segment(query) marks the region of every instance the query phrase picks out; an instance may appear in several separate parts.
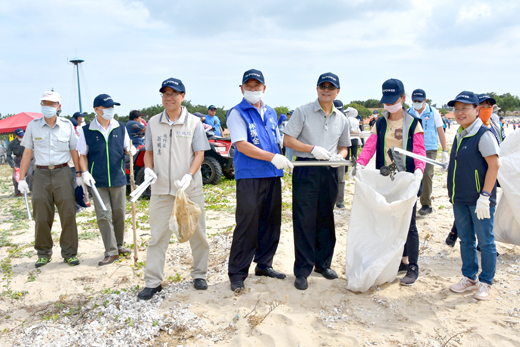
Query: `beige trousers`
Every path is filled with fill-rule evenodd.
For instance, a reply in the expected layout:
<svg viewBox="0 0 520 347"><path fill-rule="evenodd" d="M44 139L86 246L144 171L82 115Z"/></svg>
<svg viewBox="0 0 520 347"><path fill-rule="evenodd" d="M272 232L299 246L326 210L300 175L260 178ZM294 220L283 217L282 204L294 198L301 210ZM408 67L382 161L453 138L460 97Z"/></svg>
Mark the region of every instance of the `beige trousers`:
<svg viewBox="0 0 520 347"><path fill-rule="evenodd" d="M170 195L152 195L150 200L149 211L150 230L152 235L150 243L147 250L147 257L144 280L145 278L146 287L154 288L160 285L163 278L166 252L168 247L172 232L169 228L169 220L172 213L175 197ZM201 278L205 279L207 273L208 267L209 245L206 238L206 229L204 207L204 196L200 195L201 196L189 197L190 200L199 205L202 211L197 228L189 241L192 252L193 262L193 268L191 275L193 279Z"/></svg>

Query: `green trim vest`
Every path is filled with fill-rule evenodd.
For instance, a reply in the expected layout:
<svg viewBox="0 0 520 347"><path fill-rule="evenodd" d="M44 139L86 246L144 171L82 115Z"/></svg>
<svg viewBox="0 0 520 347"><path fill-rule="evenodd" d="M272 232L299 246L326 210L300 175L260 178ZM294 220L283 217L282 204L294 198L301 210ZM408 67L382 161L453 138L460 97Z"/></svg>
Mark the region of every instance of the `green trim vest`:
<svg viewBox="0 0 520 347"><path fill-rule="evenodd" d="M108 137L108 143L105 139L104 135L98 129L91 129L91 122L83 127L84 136L89 149L87 156L88 160L88 170L96 181L96 187L100 187L104 188L111 187L117 187L126 185L126 175L124 169L124 149L125 127L121 121L110 130Z"/></svg>

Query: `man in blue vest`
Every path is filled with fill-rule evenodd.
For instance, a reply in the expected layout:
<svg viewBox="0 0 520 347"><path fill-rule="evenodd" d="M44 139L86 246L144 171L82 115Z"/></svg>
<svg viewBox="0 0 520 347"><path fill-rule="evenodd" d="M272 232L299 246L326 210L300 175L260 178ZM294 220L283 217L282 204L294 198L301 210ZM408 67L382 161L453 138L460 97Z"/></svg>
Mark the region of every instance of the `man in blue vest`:
<svg viewBox="0 0 520 347"><path fill-rule="evenodd" d="M142 112L134 110L129 113L129 120L126 125L126 128L132 142L135 147L144 146L145 141L144 138L146 127L142 122Z"/></svg>
<svg viewBox="0 0 520 347"><path fill-rule="evenodd" d="M443 122L440 113L433 107L426 103L426 94L424 90L420 89L415 89L412 94L413 107L407 109L409 113L421 119L421 123L424 131L424 141L426 152L426 156L431 159L436 160L438 148L438 139L439 139L443 150L442 157L442 162L446 164L449 160L449 155L447 150L445 134L443 128ZM421 215L427 215L433 212L431 199L432 189L432 180L434 172L434 168L432 164L426 164L423 177L422 186L422 192L420 200L422 206L418 213Z"/></svg>
<svg viewBox="0 0 520 347"><path fill-rule="evenodd" d="M216 108L213 104L208 107L208 114L205 118L203 122L213 127L214 128L214 132L216 136L222 136L222 129L221 125L220 120L216 115Z"/></svg>
<svg viewBox="0 0 520 347"><path fill-rule="evenodd" d="M94 199L97 221L105 248L104 259L99 262L99 266L109 265L119 258L119 255L130 254L131 251L123 247L124 243L126 196L126 177L124 169L124 153L135 155L136 149L131 144L128 133L123 123L114 119L115 110L114 105L120 106L108 94L102 94L95 97L93 105L97 116L93 121L81 128L76 148L81 155L80 160L83 182L89 186L95 185L108 211L102 209L98 200Z"/></svg>
<svg viewBox="0 0 520 347"><path fill-rule="evenodd" d="M281 139L277 123L277 113L261 100L266 88L263 73L252 68L244 73L241 87L241 91L244 96L241 102L230 111L227 120L232 142L236 145L234 160L237 199L236 222L230 254L228 272L231 284L231 290L243 290L250 265L253 260L257 263L255 275L283 279L287 276L275 271L272 266L274 256L279 242L281 225L281 196L283 169L294 167L285 156L280 154Z"/></svg>

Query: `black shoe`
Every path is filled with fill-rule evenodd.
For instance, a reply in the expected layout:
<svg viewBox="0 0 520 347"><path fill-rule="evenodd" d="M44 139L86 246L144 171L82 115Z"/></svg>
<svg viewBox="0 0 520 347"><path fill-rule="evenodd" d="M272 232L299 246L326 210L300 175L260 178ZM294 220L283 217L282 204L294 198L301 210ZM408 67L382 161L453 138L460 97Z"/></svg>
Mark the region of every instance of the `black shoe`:
<svg viewBox="0 0 520 347"><path fill-rule="evenodd" d="M201 278L198 278L194 280L194 288L197 290L207 290L208 288L208 286L206 280Z"/></svg>
<svg viewBox="0 0 520 347"><path fill-rule="evenodd" d="M305 290L309 287L308 286L307 278L303 276L299 276L295 278L294 286L299 290Z"/></svg>
<svg viewBox="0 0 520 347"><path fill-rule="evenodd" d="M230 285L231 289L233 292L237 291L241 291L245 289L244 282L242 281L235 281L230 283L232 284Z"/></svg>
<svg viewBox="0 0 520 347"><path fill-rule="evenodd" d="M345 208L345 205L342 203L338 204L336 204L336 207L342 209L340 208Z"/></svg>
<svg viewBox="0 0 520 347"><path fill-rule="evenodd" d="M409 286L413 286L416 282L419 276L419 271L418 266L414 264L410 264L407 271L406 275L402 278L400 284L402 285Z"/></svg>
<svg viewBox="0 0 520 347"><path fill-rule="evenodd" d="M408 264L403 264L405 263L401 262L398 270L398 274L400 274L408 271Z"/></svg>
<svg viewBox="0 0 520 347"><path fill-rule="evenodd" d="M425 205L424 204L418 212L419 214L424 216L432 213L433 211L434 210L430 207Z"/></svg>
<svg viewBox="0 0 520 347"><path fill-rule="evenodd" d="M284 279L286 278L286 275L282 273L276 271L271 267L267 267L264 269L262 269L257 265L255 269L255 275L258 276L265 276L273 278Z"/></svg>
<svg viewBox="0 0 520 347"><path fill-rule="evenodd" d="M338 276L335 271L330 268L328 268L324 270L317 268L315 268L314 271L315 272L322 274L323 277L327 279L332 280L338 278Z"/></svg>
<svg viewBox="0 0 520 347"><path fill-rule="evenodd" d="M153 296L155 293L159 292L163 289L161 285L159 285L159 286L155 288L151 288L147 287L141 291L138 295L138 299L145 300L150 300Z"/></svg>
<svg viewBox="0 0 520 347"><path fill-rule="evenodd" d="M458 237L458 234L456 234L452 232L451 231L448 235L448 236L445 241L446 244L451 247L454 247Z"/></svg>

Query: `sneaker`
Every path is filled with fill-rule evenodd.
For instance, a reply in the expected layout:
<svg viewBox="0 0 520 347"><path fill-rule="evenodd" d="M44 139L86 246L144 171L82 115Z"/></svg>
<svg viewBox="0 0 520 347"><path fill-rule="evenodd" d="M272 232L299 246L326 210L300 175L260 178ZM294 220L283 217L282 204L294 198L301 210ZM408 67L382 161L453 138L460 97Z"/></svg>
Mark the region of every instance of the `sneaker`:
<svg viewBox="0 0 520 347"><path fill-rule="evenodd" d="M401 279L400 284L403 285L407 286L411 286L415 285L419 275L419 271L418 266L414 264L410 264L409 266L408 264L408 269L406 275Z"/></svg>
<svg viewBox="0 0 520 347"><path fill-rule="evenodd" d="M473 297L478 300L488 300L489 298L491 287L492 286L486 283L480 282L478 289L475 293Z"/></svg>
<svg viewBox="0 0 520 347"><path fill-rule="evenodd" d="M51 262L51 258L40 257L35 264L35 267L38 268L43 266L50 262Z"/></svg>
<svg viewBox="0 0 520 347"><path fill-rule="evenodd" d="M401 262L398 270L398 274L405 273L408 271L408 264L403 264L405 263Z"/></svg>
<svg viewBox="0 0 520 347"><path fill-rule="evenodd" d="M432 213L433 211L433 209L429 206L423 205L419 211L418 212L419 214L424 216Z"/></svg>
<svg viewBox="0 0 520 347"><path fill-rule="evenodd" d="M472 280L466 277L463 277L459 282L450 286L449 289L454 292L459 293L463 293L467 291L475 291L479 288L479 283L478 279L476 280Z"/></svg>
<svg viewBox="0 0 520 347"><path fill-rule="evenodd" d="M64 258L64 262L70 265L71 266L75 266L80 264L80 262L78 258L76 257L72 257L68 258Z"/></svg>
<svg viewBox="0 0 520 347"><path fill-rule="evenodd" d="M448 236L445 241L446 244L451 247L454 247L458 237L458 234L451 232L448 235Z"/></svg>

